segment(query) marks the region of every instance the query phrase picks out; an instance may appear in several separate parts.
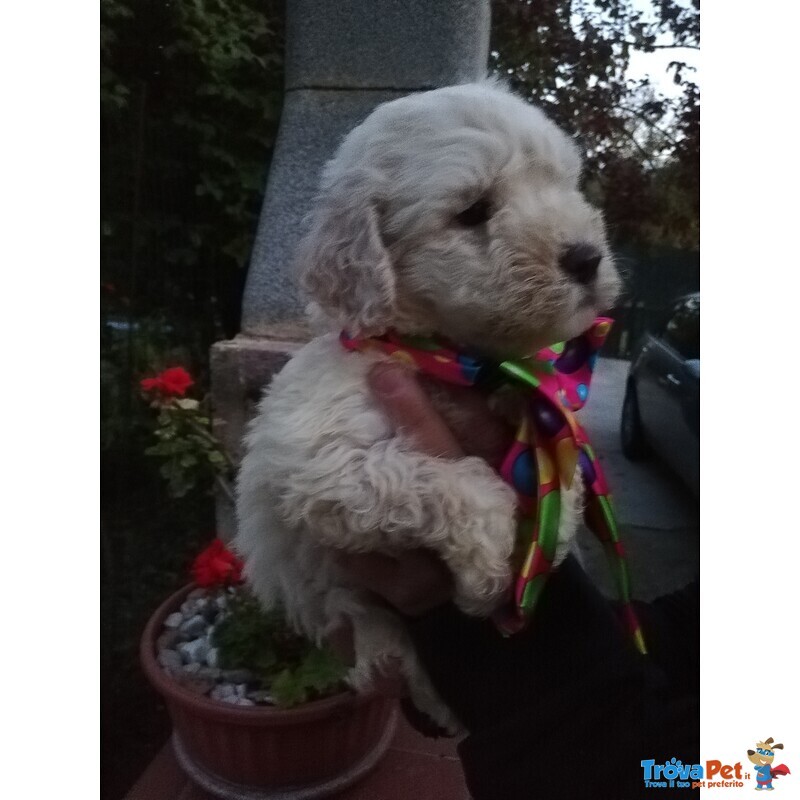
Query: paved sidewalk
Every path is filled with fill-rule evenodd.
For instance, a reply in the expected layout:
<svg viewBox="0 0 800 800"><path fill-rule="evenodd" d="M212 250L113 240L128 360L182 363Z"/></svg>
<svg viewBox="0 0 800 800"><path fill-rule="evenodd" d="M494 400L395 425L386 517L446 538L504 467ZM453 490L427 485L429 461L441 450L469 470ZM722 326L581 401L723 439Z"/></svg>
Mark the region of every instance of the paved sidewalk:
<svg viewBox="0 0 800 800"><path fill-rule="evenodd" d="M634 596L644 600L649 600L683 586L697 577L699 570L699 504L689 490L655 458L633 464L622 455L619 432L622 403L629 361L614 359L600 359L597 365L587 406L580 414L580 419L589 434L609 481L630 565ZM579 538L581 556L586 567L604 591L614 594L602 552L586 531Z"/></svg>

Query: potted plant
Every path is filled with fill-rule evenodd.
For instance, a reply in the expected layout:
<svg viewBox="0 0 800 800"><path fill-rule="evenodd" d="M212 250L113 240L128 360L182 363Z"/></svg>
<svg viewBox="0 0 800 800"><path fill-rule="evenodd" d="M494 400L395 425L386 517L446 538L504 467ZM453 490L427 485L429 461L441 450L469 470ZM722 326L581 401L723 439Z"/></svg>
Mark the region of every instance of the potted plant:
<svg viewBox="0 0 800 800"><path fill-rule="evenodd" d="M140 644L141 663L149 680L164 699L173 722L173 746L179 763L199 785L220 797L297 799L327 796L357 781L379 761L392 740L397 715L395 701L378 695L356 695L344 682L346 668L329 649L317 647L288 628L279 609L264 610L242 582L240 560L217 538L193 561L193 582L168 598L148 621ZM211 469L216 481L227 481L228 461L211 434L200 403L182 398L192 379L173 370L141 383L158 415L157 444L148 451L163 460L162 474L177 494L185 491L197 469Z"/></svg>

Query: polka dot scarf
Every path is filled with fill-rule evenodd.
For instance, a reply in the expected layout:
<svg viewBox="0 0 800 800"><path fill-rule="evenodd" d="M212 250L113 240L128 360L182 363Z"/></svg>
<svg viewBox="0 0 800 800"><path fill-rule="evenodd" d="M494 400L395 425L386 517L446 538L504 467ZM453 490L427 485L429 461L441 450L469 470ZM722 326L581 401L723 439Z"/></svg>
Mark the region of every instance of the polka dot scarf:
<svg viewBox="0 0 800 800"><path fill-rule="evenodd" d="M586 491L585 521L607 551L618 588L624 622L640 652L646 653L642 632L631 604L629 574L609 491L598 459L574 413L585 405L596 357L611 328L611 320L599 317L582 336L545 348L531 358L495 363L465 355L444 339L404 336L391 333L379 338L361 339L341 333L342 345L351 350L377 349L447 383L493 390L505 384L519 387L529 394L528 410L520 425L513 444L502 463L499 473L516 491L519 509L519 519L515 562L518 571L511 602L494 617L503 634L512 634L522 629L532 614L553 566L559 529L561 486L569 488L579 467Z"/></svg>

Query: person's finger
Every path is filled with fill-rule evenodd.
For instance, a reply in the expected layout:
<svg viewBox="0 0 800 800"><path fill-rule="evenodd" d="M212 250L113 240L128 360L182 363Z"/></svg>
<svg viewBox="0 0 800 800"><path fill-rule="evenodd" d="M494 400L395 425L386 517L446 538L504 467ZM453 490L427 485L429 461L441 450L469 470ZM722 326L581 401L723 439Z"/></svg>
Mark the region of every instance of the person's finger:
<svg viewBox="0 0 800 800"><path fill-rule="evenodd" d="M425 454L437 457L457 458L463 456L464 452L455 437L435 409L412 373L401 365L385 362L381 362L372 367L368 376L369 385L376 398L387 412L397 428L402 430L412 438L415 448Z"/></svg>
<svg viewBox="0 0 800 800"><path fill-rule="evenodd" d="M436 391L448 398L451 410L447 420L448 427L466 454L480 457L494 467L499 467L514 438L514 429L500 414L492 411L487 394L475 388L455 385L439 384Z"/></svg>

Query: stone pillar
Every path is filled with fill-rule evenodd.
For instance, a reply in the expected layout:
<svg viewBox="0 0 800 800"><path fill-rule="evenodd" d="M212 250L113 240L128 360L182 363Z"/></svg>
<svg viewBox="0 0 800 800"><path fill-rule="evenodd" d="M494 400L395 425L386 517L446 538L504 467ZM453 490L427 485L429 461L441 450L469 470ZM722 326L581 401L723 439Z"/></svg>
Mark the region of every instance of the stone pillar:
<svg viewBox="0 0 800 800"><path fill-rule="evenodd" d="M287 0L285 86L283 111L244 294L242 332L232 341L215 344L211 356L212 393L215 432L238 461L243 430L259 395L272 376L308 336L302 320L302 299L297 296L290 270L294 250L303 233L303 221L311 207L323 164L332 156L342 138L379 104L416 91L478 80L487 73L490 13L488 0ZM232 533L231 511L218 503L218 525L223 535Z"/></svg>

